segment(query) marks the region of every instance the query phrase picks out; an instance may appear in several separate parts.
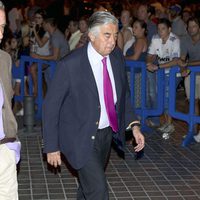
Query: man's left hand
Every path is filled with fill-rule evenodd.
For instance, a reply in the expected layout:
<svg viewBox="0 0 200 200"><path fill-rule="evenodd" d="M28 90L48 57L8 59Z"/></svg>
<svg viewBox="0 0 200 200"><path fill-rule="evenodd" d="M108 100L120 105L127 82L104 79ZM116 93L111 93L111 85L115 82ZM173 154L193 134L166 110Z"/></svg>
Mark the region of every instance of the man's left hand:
<svg viewBox="0 0 200 200"><path fill-rule="evenodd" d="M140 151L144 148L145 144L145 140L143 134L141 132L139 127L133 127L132 129L133 135L135 138L135 140L137 144L138 145L134 147L135 152L139 152Z"/></svg>

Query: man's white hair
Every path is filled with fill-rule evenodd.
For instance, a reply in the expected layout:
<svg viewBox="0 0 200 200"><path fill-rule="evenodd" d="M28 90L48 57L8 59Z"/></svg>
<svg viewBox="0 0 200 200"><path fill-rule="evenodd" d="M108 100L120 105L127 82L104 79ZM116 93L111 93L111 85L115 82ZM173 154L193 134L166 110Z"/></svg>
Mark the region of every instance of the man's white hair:
<svg viewBox="0 0 200 200"><path fill-rule="evenodd" d="M94 35L98 35L98 34L100 30L100 26L111 23L117 25L118 27L118 19L113 15L109 12L103 11L99 11L94 13L93 13L91 17L89 18L88 25L88 31L93 33Z"/></svg>

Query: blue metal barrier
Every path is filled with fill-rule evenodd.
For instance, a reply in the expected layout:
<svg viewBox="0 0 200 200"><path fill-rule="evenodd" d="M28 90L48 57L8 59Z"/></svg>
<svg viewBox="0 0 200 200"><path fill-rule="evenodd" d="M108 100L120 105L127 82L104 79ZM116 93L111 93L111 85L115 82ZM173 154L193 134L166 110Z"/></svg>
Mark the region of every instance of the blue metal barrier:
<svg viewBox="0 0 200 200"><path fill-rule="evenodd" d="M158 116L162 114L164 110L165 88L165 77L163 69L157 71L157 108L148 108L147 105L146 90L147 86L146 81L146 66L145 62L133 61L127 60L126 63L127 71L130 71L130 80L131 102L133 107L136 114L140 116L141 118L142 131L149 132L152 130L145 124L147 118L153 116ZM200 116L195 116L195 81L196 73L200 73L200 66L193 67L189 67L190 71L191 71L190 76L190 96L189 113L183 113L176 111L176 76L180 70L178 66L174 66L174 67L170 69L169 82L169 115L177 119L185 121L188 123L188 131L187 135L182 143L184 147L191 143L194 139L193 138L195 125L200 122ZM135 81L135 77L136 73L141 73L142 78L141 81L141 106L138 108L135 107L135 93L134 89Z"/></svg>
<svg viewBox="0 0 200 200"><path fill-rule="evenodd" d="M193 138L194 132L194 128L197 123L200 123L200 116L196 116L195 113L195 81L196 73L199 72L200 72L200 66L198 66L193 67L189 67L190 71L190 93L189 110L188 114L183 113L176 111L176 89L175 85L176 79L176 75L179 71L179 67L175 67L170 70L169 93L170 98L169 99L169 114L173 117L187 122L188 124L188 132L184 140L183 139L182 146L184 147L191 143L194 139Z"/></svg>
<svg viewBox="0 0 200 200"><path fill-rule="evenodd" d="M145 62L137 61L126 60L126 66L128 71L130 71L130 84L131 98L131 102L134 109L135 113L141 117L141 125L142 131L147 132L152 132L152 128L151 130L146 124L146 120L148 117L157 116L161 115L163 113L164 103L164 93L165 81L163 81L165 77L164 74L164 70L161 69L153 73L157 73L157 101L158 103L156 108L148 108L147 106L147 102L146 93L147 95L146 86L147 86L146 79L146 75L147 71ZM141 102L141 107L136 109L135 104L134 84L135 82L135 74L137 73L140 72L141 74L141 97L142 95Z"/></svg>
<svg viewBox="0 0 200 200"><path fill-rule="evenodd" d="M37 64L38 82L38 93L35 99L35 103L37 107L36 117L37 119L41 119L42 113L43 94L43 90L42 71L42 66L45 64L49 66L51 74L51 77L49 78L52 78L56 67L56 62L54 61L49 61L37 59L33 58L29 56L21 56L20 61L20 71L19 69L17 73L16 70L17 69L13 69L13 74L15 78L17 75L18 74L21 80L23 80L23 81L20 82L24 84L24 78L25 65L31 66L34 62L35 63ZM29 74L29 95L32 95L33 93L33 86L31 77ZM24 93L24 85L23 86L23 90L21 90L20 99L20 101L23 101ZM17 100L17 98L19 97L15 96L15 100Z"/></svg>

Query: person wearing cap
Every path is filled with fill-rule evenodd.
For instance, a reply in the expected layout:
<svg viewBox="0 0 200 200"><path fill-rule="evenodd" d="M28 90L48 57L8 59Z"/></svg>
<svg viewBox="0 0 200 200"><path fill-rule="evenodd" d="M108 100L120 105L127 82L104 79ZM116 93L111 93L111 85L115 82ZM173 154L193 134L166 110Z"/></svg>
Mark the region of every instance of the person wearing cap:
<svg viewBox="0 0 200 200"><path fill-rule="evenodd" d="M183 20L182 19L180 14L181 14L182 9L180 5L176 4L174 5L172 5L169 9L169 18L172 24L172 32L177 35L177 36L181 38L182 37L186 36L187 35L187 31Z"/></svg>
<svg viewBox="0 0 200 200"><path fill-rule="evenodd" d="M19 141L17 141L17 123L12 111L11 106L11 100L13 96L13 91L11 81L11 68L12 64L10 55L2 50L0 50L0 200L18 200L18 191L17 174L16 165L20 158L20 148L21 146ZM5 12L4 7L0 0L0 43L3 38L4 29L6 24L6 16Z"/></svg>
<svg viewBox="0 0 200 200"><path fill-rule="evenodd" d="M192 17L192 12L190 7L185 7L182 12L182 18L184 22L186 27L187 27L187 22L190 17Z"/></svg>

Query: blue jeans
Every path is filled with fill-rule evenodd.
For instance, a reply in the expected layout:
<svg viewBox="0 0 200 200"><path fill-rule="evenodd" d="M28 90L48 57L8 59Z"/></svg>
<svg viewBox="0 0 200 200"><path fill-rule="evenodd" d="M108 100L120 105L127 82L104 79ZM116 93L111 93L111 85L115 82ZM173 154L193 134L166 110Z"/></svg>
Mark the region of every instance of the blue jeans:
<svg viewBox="0 0 200 200"><path fill-rule="evenodd" d="M147 71L147 97L146 95L147 99L147 107L150 108L156 108L157 104L157 77L156 79L157 72L152 73L152 72Z"/></svg>
<svg viewBox="0 0 200 200"><path fill-rule="evenodd" d="M146 95L147 103L146 101L147 105L147 108L156 108L157 104L157 72L152 73L152 72L147 71L147 85L146 89L147 88ZM159 125L160 123L159 117L151 117L149 118L155 125Z"/></svg>
<svg viewBox="0 0 200 200"><path fill-rule="evenodd" d="M153 109L157 107L157 76L157 72L152 73L152 72L147 71L147 107ZM165 74L165 88L164 109L166 113L168 111L169 97L168 93L169 91L169 74ZM157 126L160 122L159 121L159 117L152 117L150 118ZM182 79L182 77L177 77L176 80L176 87L177 89L178 85Z"/></svg>
<svg viewBox="0 0 200 200"><path fill-rule="evenodd" d="M49 66L43 71L44 73L44 75L47 86L47 90L49 86L53 76L53 74L52 70L50 66Z"/></svg>

